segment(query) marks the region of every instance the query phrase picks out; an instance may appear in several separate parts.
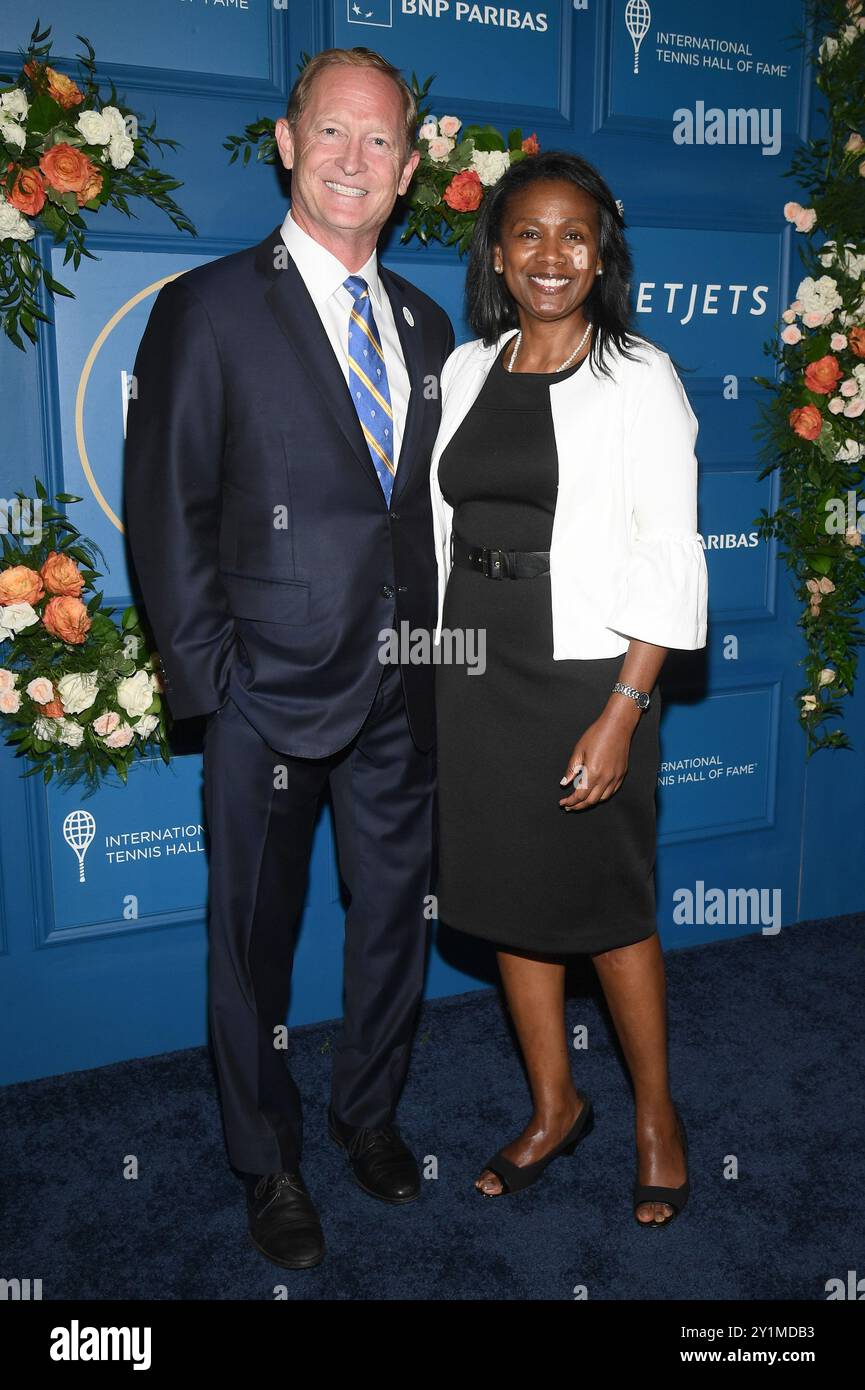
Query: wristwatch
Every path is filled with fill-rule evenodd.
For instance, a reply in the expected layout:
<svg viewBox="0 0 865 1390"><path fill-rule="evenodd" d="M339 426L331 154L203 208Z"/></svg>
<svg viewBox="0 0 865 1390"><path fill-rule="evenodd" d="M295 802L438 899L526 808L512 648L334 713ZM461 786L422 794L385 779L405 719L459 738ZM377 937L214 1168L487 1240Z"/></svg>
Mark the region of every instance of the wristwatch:
<svg viewBox="0 0 865 1390"><path fill-rule="evenodd" d="M645 692L639 691L630 686L617 682L612 688L613 692L621 693L632 698L641 710L644 711L648 709L650 705L650 695Z"/></svg>

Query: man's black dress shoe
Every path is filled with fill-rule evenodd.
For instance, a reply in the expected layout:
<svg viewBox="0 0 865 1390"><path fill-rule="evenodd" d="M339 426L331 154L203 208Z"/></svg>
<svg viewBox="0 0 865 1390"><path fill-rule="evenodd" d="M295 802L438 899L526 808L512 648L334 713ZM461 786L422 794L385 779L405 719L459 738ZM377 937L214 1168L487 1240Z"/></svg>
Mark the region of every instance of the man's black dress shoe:
<svg viewBox="0 0 865 1390"><path fill-rule="evenodd" d="M286 1268L309 1268L321 1262L325 1254L324 1238L319 1218L299 1170L292 1173L281 1172L264 1175L245 1175L250 1240L259 1252L272 1262Z"/></svg>
<svg viewBox="0 0 865 1390"><path fill-rule="evenodd" d="M394 1124L379 1128L360 1128L352 1130L338 1124L331 1109L328 1116L329 1132L335 1142L345 1149L356 1182L368 1194L392 1204L402 1204L416 1199L420 1194L420 1175L417 1161L400 1136L399 1128Z"/></svg>

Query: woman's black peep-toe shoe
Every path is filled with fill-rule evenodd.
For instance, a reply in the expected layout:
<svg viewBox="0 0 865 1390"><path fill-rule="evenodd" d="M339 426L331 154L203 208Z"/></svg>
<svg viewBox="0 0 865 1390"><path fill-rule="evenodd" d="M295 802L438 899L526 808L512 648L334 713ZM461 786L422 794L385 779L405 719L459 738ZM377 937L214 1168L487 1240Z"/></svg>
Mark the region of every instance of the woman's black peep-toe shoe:
<svg viewBox="0 0 865 1390"><path fill-rule="evenodd" d="M561 1155L572 1156L578 1143L590 1133L594 1125L594 1114L592 1102L583 1091L577 1090L577 1095L582 1102L582 1108L573 1126L562 1142L541 1159L528 1165L519 1166L507 1159L500 1150L483 1166L501 1180L502 1192L489 1193L477 1188L483 1197L496 1197L517 1192L536 1182L554 1159Z"/></svg>
<svg viewBox="0 0 865 1390"><path fill-rule="evenodd" d="M679 1188L671 1188L654 1185L641 1185L638 1180L639 1166L638 1162L633 1196L634 1215L638 1225L648 1228L666 1226L682 1211L686 1204L690 1193L689 1176ZM645 1202L657 1202L672 1206L673 1213L662 1220L641 1221L637 1214L637 1208ZM677 1108L675 1111L686 1164L688 1157L688 1143L684 1122Z"/></svg>

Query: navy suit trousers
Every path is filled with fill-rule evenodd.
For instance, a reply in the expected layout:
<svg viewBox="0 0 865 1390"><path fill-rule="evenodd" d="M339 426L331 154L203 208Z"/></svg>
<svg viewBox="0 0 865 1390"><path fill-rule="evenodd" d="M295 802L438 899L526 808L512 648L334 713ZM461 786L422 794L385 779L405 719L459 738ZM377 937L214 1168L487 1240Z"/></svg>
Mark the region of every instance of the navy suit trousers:
<svg viewBox="0 0 865 1390"><path fill-rule="evenodd" d="M333 1055L331 1102L338 1121L347 1126L380 1127L392 1121L409 1062L412 1037L422 993L429 922L424 912L432 876L435 752L420 752L410 736L399 664L385 665L374 701L362 727L348 745L326 758L302 758L274 751L230 699L207 719L204 753L204 796L210 843L209 955L208 959L209 1023L229 1158L236 1170L257 1174L296 1169L300 1165L303 1128L300 1095L279 1038L289 1002L294 946L306 894L311 845L320 801L328 783L332 798L340 873L352 897L345 921L343 1028Z"/></svg>

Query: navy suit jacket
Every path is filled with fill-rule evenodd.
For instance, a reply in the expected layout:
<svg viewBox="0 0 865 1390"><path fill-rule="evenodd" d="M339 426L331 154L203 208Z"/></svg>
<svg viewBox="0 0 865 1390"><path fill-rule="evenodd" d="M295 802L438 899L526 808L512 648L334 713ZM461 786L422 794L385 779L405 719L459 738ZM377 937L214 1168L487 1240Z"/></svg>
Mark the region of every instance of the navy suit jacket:
<svg viewBox="0 0 865 1390"><path fill-rule="evenodd" d="M379 631L402 624L433 631L437 613L437 582L429 483L430 458L440 419L439 373L454 344L453 328L444 310L408 281L380 264L381 282L390 299L412 387L390 506L386 503L351 397L320 317L277 227L259 245L215 260L171 280L158 291L138 352L127 416L125 495L127 533L144 603L162 661L167 701L175 719L211 713L231 697L265 740L279 752L307 757L328 756L348 743L366 719L381 675ZM435 742L434 669L429 665L400 665L412 739L424 751Z"/></svg>

